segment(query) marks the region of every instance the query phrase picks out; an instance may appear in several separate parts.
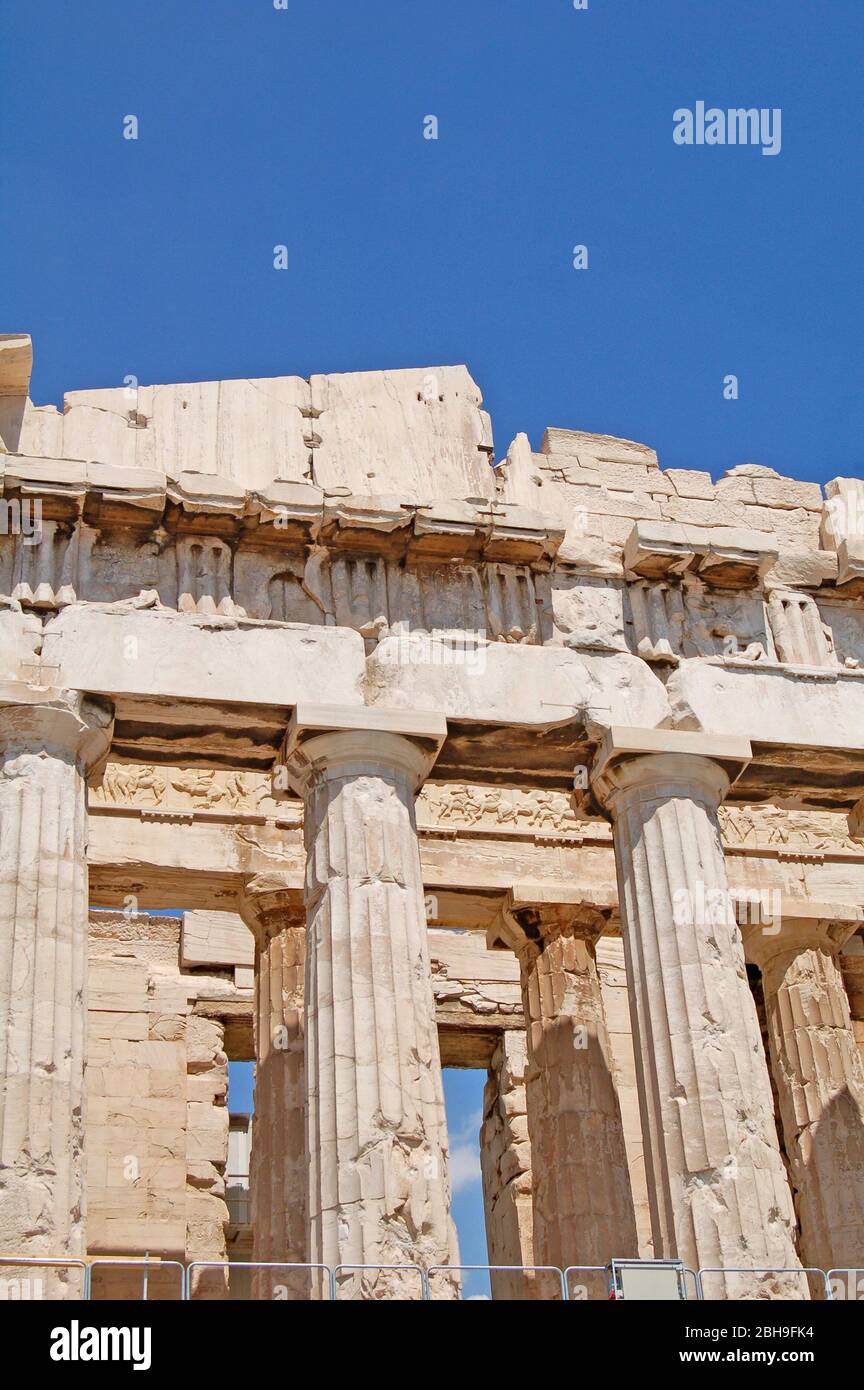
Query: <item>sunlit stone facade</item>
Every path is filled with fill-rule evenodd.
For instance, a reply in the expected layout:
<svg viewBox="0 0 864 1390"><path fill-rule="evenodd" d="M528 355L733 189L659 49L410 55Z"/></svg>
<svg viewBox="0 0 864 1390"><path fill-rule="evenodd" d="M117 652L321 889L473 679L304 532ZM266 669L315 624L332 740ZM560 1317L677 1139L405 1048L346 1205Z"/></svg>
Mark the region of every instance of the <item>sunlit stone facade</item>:
<svg viewBox="0 0 864 1390"><path fill-rule="evenodd" d="M480 392L464 367L72 392L61 410L29 402L30 339L7 335L0 353L0 1255L65 1259L158 1256L150 1287L169 1296L188 1264L193 1297L459 1297L441 1067L476 1067L488 1074L480 1145L490 1264L605 1267L613 1258L680 1259L716 1298L820 1296L800 1270L864 1263L864 482L841 476L822 489L749 463L723 475L663 468L646 445L550 428L537 451L519 434L499 464ZM228 1059L257 1061L249 1203L234 1206L226 1099ZM509 1271L492 1277L496 1297L561 1297L553 1277ZM95 1266L94 1294L134 1292L136 1272ZM83 1272L76 1263L49 1276L51 1297L79 1294ZM283 1267L243 1277L226 1262L241 1259Z"/></svg>

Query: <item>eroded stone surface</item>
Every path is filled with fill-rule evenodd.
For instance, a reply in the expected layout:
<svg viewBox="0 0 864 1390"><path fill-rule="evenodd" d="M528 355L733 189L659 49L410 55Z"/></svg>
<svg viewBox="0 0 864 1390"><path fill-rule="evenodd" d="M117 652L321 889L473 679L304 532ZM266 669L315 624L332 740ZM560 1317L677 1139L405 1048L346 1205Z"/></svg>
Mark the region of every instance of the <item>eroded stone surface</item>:
<svg viewBox="0 0 864 1390"><path fill-rule="evenodd" d="M593 909L550 901L550 897L521 886L509 897L500 932L519 957L527 1041L526 1104L533 1163L533 1247L536 1263L564 1268L606 1266L613 1259L637 1256L636 1226L619 1102L612 1073L612 1062L594 946L606 924L602 914Z"/></svg>
<svg viewBox="0 0 864 1390"><path fill-rule="evenodd" d="M413 799L422 761L408 738L369 730L315 735L295 753L294 775L305 792L307 946L306 1051L308 1116L310 1259L334 1269L342 1265L457 1265L458 1250L451 1216L446 1127ZM340 1277L340 1297L418 1296L420 1286L415 1274L373 1269ZM445 1271L431 1276L435 1296L455 1295L459 1282Z"/></svg>
<svg viewBox="0 0 864 1390"><path fill-rule="evenodd" d="M824 1270L854 1268L864 1239L864 1066L852 1027L849 1003L838 960L842 937L832 924L792 918L779 923L776 930L753 929L748 933L747 951L761 968L771 1059L801 1232L802 1262Z"/></svg>
<svg viewBox="0 0 864 1390"><path fill-rule="evenodd" d="M740 934L729 908L728 887L716 816L729 782L720 763L688 754L650 754L623 758L607 772L608 802L615 821L615 841L636 1053L648 1148L645 1152L656 1256L681 1258L689 1267L797 1269L794 1210L777 1142L771 1094L754 1004L747 982ZM729 1296L801 1297L803 1280L789 1276L729 1274L713 1277Z"/></svg>
<svg viewBox="0 0 864 1390"><path fill-rule="evenodd" d="M778 921L827 921L835 945L864 900L864 630L861 481L838 477L823 490L749 463L715 481L700 468L664 470L649 446L574 430L548 429L536 454L522 434L496 469L480 392L464 367L71 392L61 411L29 402L30 339L0 338L0 710L6 776L0 780L0 956L7 954L4 1100L0 1232L5 1247L82 1251L86 1146L89 1250L217 1259L248 1242L224 1206L226 1057L252 1057L252 1011L259 1035L253 1182L257 1250L454 1263L439 1061L491 1068L483 1136L489 1249L551 1250L552 1233L576 1225L582 1242L683 1255L692 1263L795 1264L797 1234L736 927L675 913L675 896L720 888ZM856 1040L864 1041L856 933L836 956L811 947L764 970L769 1044L806 1259L859 1258ZM596 966L584 940L558 935L525 966L527 1021L515 978L481 942L530 880L540 901L601 916ZM326 734L391 752L374 767L334 745L310 782L287 734L298 706L340 709ZM667 755L704 769L684 787L635 794L603 760L609 740L660 767ZM88 1116L83 1125L85 842L95 898L121 912L91 925ZM587 1134L612 1158L583 1211L570 1201L568 1177L590 1163ZM417 1291L417 1276L373 1274L340 1279L342 1297ZM529 1049L528 1080L543 1159L531 1174L520 1045ZM598 1066L568 1071L569 1043L587 1020ZM282 883L251 915L259 945L237 916L252 882ZM241 1286L220 1270L195 1275L195 1296L222 1297ZM191 910L182 928L143 920L139 908L173 902ZM136 1292L139 1274L99 1273L97 1293ZM306 998L300 982L304 873L310 925ZM111 760L101 775L108 726L82 713L112 706ZM625 1241L609 1192L632 1191ZM71 718L83 741L73 757L54 726ZM447 1272L432 1279L435 1296L453 1296L458 1280ZM756 1288L790 1296L796 1281L777 1276ZM713 1289L752 1294L754 1283L725 1277ZM268 1039L284 1025L291 1043L278 1061ZM307 1133L312 1187L301 1177L301 1134ZM64 974L34 968L48 957L69 964Z"/></svg>
<svg viewBox="0 0 864 1390"><path fill-rule="evenodd" d="M111 737L110 714L98 704L60 699L56 693L6 687L0 709L0 1252L9 1255L81 1258L86 1252L86 1207L84 1146L87 940L86 775L107 752ZM44 1272L52 1297L82 1296L81 1272L72 1268Z"/></svg>

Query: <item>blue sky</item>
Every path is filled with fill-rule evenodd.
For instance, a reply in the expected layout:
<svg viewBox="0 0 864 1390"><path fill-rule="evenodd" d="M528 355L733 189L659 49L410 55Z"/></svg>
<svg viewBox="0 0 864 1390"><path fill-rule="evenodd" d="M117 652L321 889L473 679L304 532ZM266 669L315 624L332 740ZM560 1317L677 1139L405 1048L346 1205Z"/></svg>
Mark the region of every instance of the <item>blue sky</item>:
<svg viewBox="0 0 864 1390"><path fill-rule="evenodd" d="M4 2L2 151L3 325L35 336L34 399L59 400L64 389L118 384L130 373L147 382L468 362L492 409L499 455L519 428L536 443L547 423L620 434L654 444L667 466L723 468L758 461L808 480L861 469L861 323L862 127L857 108L864 54L864 9L859 0L591 0L585 12L562 0L293 0L277 12L271 0L88 0L85 6ZM783 109L783 145L774 159L754 148L675 146L672 111L696 103ZM723 400L722 381L729 372L739 376L739 400ZM575 244L589 246L589 270L571 268ZM139 118L139 140L121 138L126 114ZM275 244L289 247L288 270L273 270ZM439 140L422 139L427 114L439 117Z"/></svg>
<svg viewBox="0 0 864 1390"><path fill-rule="evenodd" d="M722 470L753 461L810 481L862 472L862 128L858 104L864 57L864 4L857 0L589 0L585 11L563 0L294 0L278 11L271 0L89 0L87 4L1 2L4 141L0 145L0 223L3 251L0 329L34 334L33 399L60 402L64 390L120 385L130 373L145 383L466 362L485 393L500 458L516 430L527 430L535 446L549 423L617 434L651 443L666 466ZM717 107L781 108L783 148L775 158L751 147L680 147L672 141L674 111L701 101ZM448 1081L453 1133L461 1133L480 1105L477 1076ZM478 1257L477 1201L461 1219L465 1258ZM588 246L588 269L573 269L573 246ZM288 246L288 269L273 269L273 247ZM738 376L738 400L724 400L724 377ZM138 117L138 140L122 139L127 115ZM422 138L428 115L438 119L438 140ZM477 1188L469 1182L457 1199L460 1212Z"/></svg>

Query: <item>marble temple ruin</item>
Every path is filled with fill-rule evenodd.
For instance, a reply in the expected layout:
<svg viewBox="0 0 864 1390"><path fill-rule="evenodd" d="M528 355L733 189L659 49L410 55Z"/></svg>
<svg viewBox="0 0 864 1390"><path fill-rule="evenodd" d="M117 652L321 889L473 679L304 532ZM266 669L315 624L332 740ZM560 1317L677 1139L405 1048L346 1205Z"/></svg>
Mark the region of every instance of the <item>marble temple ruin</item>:
<svg viewBox="0 0 864 1390"><path fill-rule="evenodd" d="M344 1298L460 1297L441 1067L479 1068L487 1074L480 1146L490 1265L567 1269L634 1257L683 1261L713 1298L822 1296L802 1272L864 1266L864 481L841 475L823 488L747 463L714 480L700 468L662 469L650 446L551 427L536 452L521 433L498 464L480 392L464 366L73 391L59 408L30 403L31 340L7 334L0 341L0 1250L0 1277L33 1270L9 1260L71 1260L42 1270L46 1297L79 1297L88 1259L94 1296L140 1292L136 1260L150 1256L151 1295L170 1297L189 1263L192 1296L328 1297L331 1271ZM228 1059L256 1062L252 1140L226 1109ZM561 1297L554 1278L516 1269L492 1274L497 1298ZM247 1211L232 1213L229 1150L251 1154ZM308 1267L240 1271L239 1262Z"/></svg>

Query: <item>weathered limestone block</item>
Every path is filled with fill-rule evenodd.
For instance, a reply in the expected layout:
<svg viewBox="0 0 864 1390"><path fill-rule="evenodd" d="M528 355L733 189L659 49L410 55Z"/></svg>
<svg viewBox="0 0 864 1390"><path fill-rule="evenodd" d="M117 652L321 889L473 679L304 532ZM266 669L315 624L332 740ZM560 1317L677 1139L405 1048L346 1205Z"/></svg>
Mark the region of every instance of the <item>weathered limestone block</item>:
<svg viewBox="0 0 864 1390"><path fill-rule="evenodd" d="M533 1262L533 1225L531 1157L525 1089L527 1050L525 1032L513 1030L501 1034L488 1071L484 1094L480 1147L489 1264L496 1265L532 1266ZM550 1292L542 1277L501 1271L490 1274L493 1298L507 1300L540 1297Z"/></svg>
<svg viewBox="0 0 864 1390"><path fill-rule="evenodd" d="M552 599L556 632L563 634L564 644L571 647L610 651L626 651L624 600L624 586L597 578L562 575L555 575L552 585Z"/></svg>
<svg viewBox="0 0 864 1390"><path fill-rule="evenodd" d="M186 1245L187 1131L185 1017L174 1015L181 1032L173 1041L151 1040L152 1006L150 963L140 955L131 958L128 943L101 933L110 931L110 919L90 941L86 1136L88 1153L88 1177L87 1252L95 1258L122 1253L131 1258L153 1257L183 1261ZM118 1297L138 1279L140 1297L140 1275L107 1269L100 1271L95 1289L99 1297ZM116 1023L134 1015L142 1024L135 1039L118 1040ZM167 1272L162 1282L171 1291ZM177 1296L176 1272L172 1296Z"/></svg>
<svg viewBox="0 0 864 1390"><path fill-rule="evenodd" d="M485 931L441 929L429 927L428 936L440 1050L443 1066L489 1068L503 1029L524 1032L518 963L511 954L487 949ZM465 916L469 919L475 909L472 900L465 899ZM441 900L433 893L429 906L441 911Z"/></svg>
<svg viewBox="0 0 864 1390"><path fill-rule="evenodd" d="M94 1256L150 1256L183 1263L187 1258L225 1262L228 1214L224 1199L228 1140L227 1063L222 1018L197 1016L190 1011L199 995L211 998L219 990L234 993L229 977L184 974L180 967L181 923L176 917L127 912L92 912L90 926L90 996L87 1082L88 1208L88 1253ZM98 1297L141 1297L141 1271L101 1268L94 1286ZM196 1271L193 1282L194 1297L225 1298L229 1287L224 1269ZM179 1294L177 1271L167 1267L149 1272L151 1296L176 1298Z"/></svg>
<svg viewBox="0 0 864 1390"><path fill-rule="evenodd" d="M627 722L629 716L643 717L646 725L658 723L669 714L664 686L646 663L627 652L575 651L556 646L544 647L491 643L477 653L467 653L464 660L446 664L421 648L410 660L400 660L399 637L385 637L366 662L366 680L371 704L409 709L445 709L448 717L504 723L509 726L559 724L578 713L601 709L604 721Z"/></svg>
<svg viewBox="0 0 864 1390"><path fill-rule="evenodd" d="M304 1050L304 964L306 948L306 919L294 889L275 873L251 880L241 899L242 911L255 939L255 1096L250 1182L252 1200L253 1260L264 1263L304 1264L308 1262L307 1197L309 1162L306 1150L306 1092ZM309 1298L310 1274L283 1269L253 1274L255 1297Z"/></svg>
<svg viewBox="0 0 864 1390"><path fill-rule="evenodd" d="M752 590L714 591L707 589L698 578L687 576L683 584L684 626L682 651L683 657L716 656L727 660L766 661L772 649L765 604L760 593Z"/></svg>
<svg viewBox="0 0 864 1390"><path fill-rule="evenodd" d="M857 596L864 593L864 480L857 478L837 478L828 482L825 488L826 500L822 518L821 539L826 548L836 551L838 562L837 584L844 593Z"/></svg>
<svg viewBox="0 0 864 1390"><path fill-rule="evenodd" d="M186 1020L186 1061L187 1071L185 1116L186 1138L186 1180L184 1214L185 1260L226 1261L226 1233L229 1217L225 1196L224 1176L228 1157L229 1114L224 1102L227 1096L227 1056L224 1049L224 1025L222 1020L190 1016ZM224 1268L195 1270L191 1284L192 1296L201 1299L225 1299L228 1291L228 1280ZM207 1078L213 1091L211 1101L199 1100L190 1093L189 1080Z"/></svg>
<svg viewBox="0 0 864 1390"><path fill-rule="evenodd" d="M747 979L740 933L732 909L716 813L729 785L729 768L740 767L750 752L743 740L706 740L697 735L652 732L639 755L637 731L617 742L614 730L601 750L594 784L611 811L645 1139L645 1153L656 1257L679 1257L690 1267L798 1268L793 1204L778 1145L770 1085L754 1003ZM721 1288L727 1297L802 1297L804 1280L796 1275L711 1275L709 1297Z"/></svg>
<svg viewBox="0 0 864 1390"><path fill-rule="evenodd" d="M66 393L63 414L43 421L32 418L37 413L32 406L25 420L26 437L34 453L43 454L52 446L62 455L166 473L172 480L184 472L222 476L250 489L264 488L276 479L303 480L309 473L311 445L305 438L310 407L310 384L298 377L277 377L263 381L241 380L117 388Z"/></svg>
<svg viewBox="0 0 864 1390"><path fill-rule="evenodd" d="M116 604L103 609L77 604L64 610L47 624L42 654L46 663L82 678L73 688L146 694L219 703L224 700L285 706L314 696L324 688L346 703L359 698L357 688L364 669L363 639L353 631L329 629L269 629L261 624L244 623L236 619L178 614L158 609L129 609ZM128 652L146 653L147 660L130 659Z"/></svg>
<svg viewBox="0 0 864 1390"><path fill-rule="evenodd" d="M304 793L307 860L306 1054L308 1115L310 1260L327 1265L458 1265L455 1230L450 1214L447 1135L414 805L415 791L441 744L444 721L383 711L350 711L300 706L296 712L287 747L288 777ZM341 1297L417 1297L419 1278L406 1272L345 1272L339 1282ZM455 1276L441 1273L431 1279L434 1296L454 1296L459 1288Z"/></svg>
<svg viewBox="0 0 864 1390"><path fill-rule="evenodd" d="M778 558L765 576L766 586L794 589L809 588L819 589L822 585L835 583L838 575L838 562L836 554L828 550L796 546L781 548Z"/></svg>
<svg viewBox="0 0 864 1390"><path fill-rule="evenodd" d="M278 481L301 482L309 476L313 442L309 435L315 421L309 419L311 395L308 382L295 375L262 380L233 380L220 383L218 428L215 471L250 490L265 488Z"/></svg>
<svg viewBox="0 0 864 1390"><path fill-rule="evenodd" d="M707 733L729 735L741 727L741 711L747 709L747 734L754 741L807 747L820 742L832 748L859 747L864 726L864 680L855 672L837 671L835 681L822 672L802 672L791 679L778 669L763 670L694 660L680 664L669 678L666 688L675 716L689 721L685 727L702 727Z"/></svg>
<svg viewBox="0 0 864 1390"><path fill-rule="evenodd" d="M7 334L0 334L0 398L26 398L32 369L32 342L29 334Z"/></svg>
<svg viewBox="0 0 864 1390"><path fill-rule="evenodd" d="M864 670L864 604L851 604L847 601L830 597L832 591L828 591L828 597L817 596L817 606L826 637L833 649L836 664L848 670Z"/></svg>
<svg viewBox="0 0 864 1390"><path fill-rule="evenodd" d="M800 1249L803 1264L825 1269L860 1266L864 1244L864 1063L857 1045L838 955L850 926L785 916L767 930L755 925L746 932L747 955L761 968L771 1061L800 1225Z"/></svg>
<svg viewBox="0 0 864 1390"><path fill-rule="evenodd" d="M460 500L493 497L494 487L490 456L492 448L491 426L482 406L482 395L464 366L313 376L311 382L314 433L317 437L313 465L314 482L331 492L342 488L358 496L395 495L421 504L448 497Z"/></svg>
<svg viewBox="0 0 864 1390"><path fill-rule="evenodd" d="M656 454L645 445L572 431L550 429L545 432L540 454L532 453L527 436L518 434L495 474L501 498L559 518L569 528L558 558L577 567L582 574L636 572L647 577L662 577L692 566L713 586L737 588L757 584L782 551L817 551L819 544L819 523L822 501L819 486L783 478L773 470L747 464L732 470L715 485L707 473L690 470L659 470Z"/></svg>
<svg viewBox="0 0 864 1390"><path fill-rule="evenodd" d="M180 942L180 963L183 968L198 967L205 965L236 967L254 965L255 953L254 939L241 919L234 913L193 911L184 912ZM220 788L214 786L212 774L208 783L213 789L213 800L218 805Z"/></svg>
<svg viewBox="0 0 864 1390"><path fill-rule="evenodd" d="M526 1095L533 1170L533 1247L536 1264L558 1266L606 1266L613 1259L637 1255L637 1237L620 1109L611 1071L612 1065L594 947L606 924L599 911L566 901L567 894L521 885L510 894L500 923L490 934L514 948L520 961L527 1044Z"/></svg>
<svg viewBox="0 0 864 1390"><path fill-rule="evenodd" d="M193 1016L186 1021L187 1068L190 1074L206 1073L222 1062L222 1034L220 1024L212 1019Z"/></svg>
<svg viewBox="0 0 864 1390"><path fill-rule="evenodd" d="M679 575L693 566L699 546L707 539L701 528L687 526L679 522L655 522L645 521L635 523L627 538L622 557L625 570L647 579L668 578L673 575Z"/></svg>
<svg viewBox="0 0 864 1390"><path fill-rule="evenodd" d="M668 505L665 509L672 519L659 522L637 521L628 535L624 546L623 561L626 570L647 579L667 578L694 569L712 586L727 589L749 588L757 583L778 558L777 544L762 531L749 530L737 525L723 525L724 517L714 511L715 504L688 501Z"/></svg>
<svg viewBox="0 0 864 1390"><path fill-rule="evenodd" d="M0 1251L9 1254L81 1257L85 1252L84 1083L87 955L86 776L107 754L111 735L111 715L103 704L9 683L0 690L0 1116ZM45 1277L52 1297L80 1296L80 1276L60 1270Z"/></svg>

